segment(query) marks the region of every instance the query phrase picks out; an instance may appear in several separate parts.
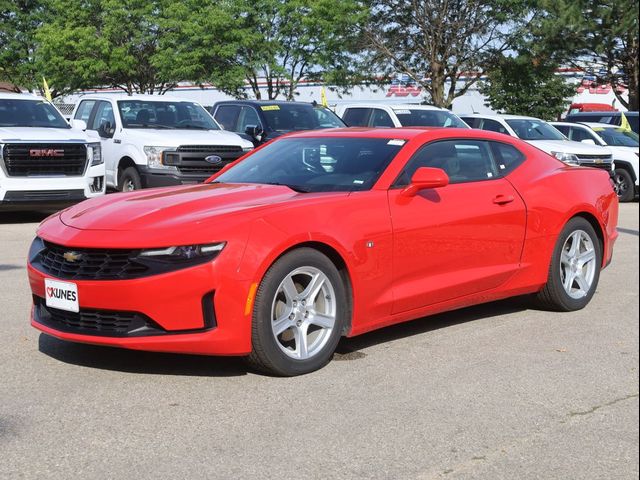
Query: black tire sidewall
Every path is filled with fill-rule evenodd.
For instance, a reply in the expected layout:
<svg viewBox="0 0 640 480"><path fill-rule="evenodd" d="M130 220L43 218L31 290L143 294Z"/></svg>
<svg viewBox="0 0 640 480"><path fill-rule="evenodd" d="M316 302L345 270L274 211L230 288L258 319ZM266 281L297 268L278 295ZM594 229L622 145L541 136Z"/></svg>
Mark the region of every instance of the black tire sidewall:
<svg viewBox="0 0 640 480"><path fill-rule="evenodd" d="M261 349L261 354L265 356L271 371L279 375L290 376L304 374L320 369L330 361L340 339L348 310L346 289L342 278L334 264L323 254L313 248L300 248L284 255L273 264L263 278L256 295L253 317L253 343L259 342ZM282 280L294 269L306 266L314 267L322 271L328 278L332 284L335 293L336 307L336 323L329 339L322 350L312 358L305 360L297 360L287 356L278 346L271 329L271 310L273 298Z"/></svg>
<svg viewBox="0 0 640 480"><path fill-rule="evenodd" d="M566 224L561 233L554 249L549 280L558 300L561 304L564 310L571 311L582 309L588 304L595 293L598 284L602 263L602 245L592 225L585 219L581 217L575 217ZM569 296L562 284L560 271L561 255L564 244L571 234L577 230L581 230L587 233L593 242L596 254L596 269L590 289L587 295L579 299L575 299Z"/></svg>
<svg viewBox="0 0 640 480"><path fill-rule="evenodd" d="M621 168L615 170L614 174L622 177L627 185L627 188L623 195L619 195L619 202L627 202L632 201L635 197L635 187L633 179L630 173L625 169Z"/></svg>
<svg viewBox="0 0 640 480"><path fill-rule="evenodd" d="M122 173L119 180L119 190L122 191L126 181L129 179L131 180L134 186L134 190L139 190L142 188L141 179L139 174L135 167L127 167Z"/></svg>

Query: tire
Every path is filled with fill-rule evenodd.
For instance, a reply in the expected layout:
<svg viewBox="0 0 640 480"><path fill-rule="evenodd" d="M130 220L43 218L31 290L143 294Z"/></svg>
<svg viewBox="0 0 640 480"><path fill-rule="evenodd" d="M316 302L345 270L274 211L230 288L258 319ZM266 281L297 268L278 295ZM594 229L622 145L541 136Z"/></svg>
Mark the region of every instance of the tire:
<svg viewBox="0 0 640 480"><path fill-rule="evenodd" d="M546 285L537 295L537 301L544 308L556 311L575 311L583 308L588 304L595 292L598 283L602 262L602 247L594 229L588 221L581 217L574 217L565 226L559 236L553 252Z"/></svg>
<svg viewBox="0 0 640 480"><path fill-rule="evenodd" d="M627 170L621 168L619 169L615 169L614 176L614 187L620 202L629 202L634 200L635 196L635 187L633 179L631 175Z"/></svg>
<svg viewBox="0 0 640 480"><path fill-rule="evenodd" d="M330 361L340 339L349 309L345 285L335 265L323 254L313 248L300 248L285 254L272 265L263 278L256 294L252 320L252 353L246 359L253 368L266 373L281 376L292 376L304 374L320 369Z"/></svg>
<svg viewBox="0 0 640 480"><path fill-rule="evenodd" d="M141 178L138 172L135 167L126 167L121 174L118 183L118 187L119 191L124 192L138 190L142 188Z"/></svg>

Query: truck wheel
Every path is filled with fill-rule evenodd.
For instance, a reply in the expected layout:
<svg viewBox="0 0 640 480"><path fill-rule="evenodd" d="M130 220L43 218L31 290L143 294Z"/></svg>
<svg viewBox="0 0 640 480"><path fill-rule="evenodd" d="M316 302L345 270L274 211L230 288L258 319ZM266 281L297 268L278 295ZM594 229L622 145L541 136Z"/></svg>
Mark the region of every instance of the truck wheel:
<svg viewBox="0 0 640 480"><path fill-rule="evenodd" d="M575 311L583 308L588 304L595 292L598 283L602 262L602 256L600 242L593 227L585 218L575 217L567 223L559 236L552 255L547 282L543 289L537 295L538 303L544 308L557 311Z"/></svg>
<svg viewBox="0 0 640 480"><path fill-rule="evenodd" d="M128 167L121 173L118 185L120 191L125 192L131 191L138 190L142 188L141 180L140 176L135 167Z"/></svg>
<svg viewBox="0 0 640 480"><path fill-rule="evenodd" d="M629 202L634 199L635 195L634 183L632 177L628 171L624 169L620 168L621 169L615 169L614 176L614 187L617 194L620 202Z"/></svg>

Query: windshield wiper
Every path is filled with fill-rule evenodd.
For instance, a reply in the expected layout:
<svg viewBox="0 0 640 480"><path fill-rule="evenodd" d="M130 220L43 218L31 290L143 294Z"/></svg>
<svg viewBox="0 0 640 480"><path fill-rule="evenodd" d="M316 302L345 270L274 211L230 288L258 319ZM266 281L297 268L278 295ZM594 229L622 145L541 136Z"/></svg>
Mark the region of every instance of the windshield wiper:
<svg viewBox="0 0 640 480"><path fill-rule="evenodd" d="M301 193L307 193L311 192L311 190L298 185L292 185L283 183L273 182L264 182L265 184L270 185L281 186L285 186L296 192Z"/></svg>

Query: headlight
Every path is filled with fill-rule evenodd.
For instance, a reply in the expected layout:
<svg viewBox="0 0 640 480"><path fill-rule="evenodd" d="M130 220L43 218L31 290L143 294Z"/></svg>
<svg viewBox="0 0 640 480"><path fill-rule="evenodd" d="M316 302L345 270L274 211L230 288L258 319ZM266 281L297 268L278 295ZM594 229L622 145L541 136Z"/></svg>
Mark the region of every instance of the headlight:
<svg viewBox="0 0 640 480"><path fill-rule="evenodd" d="M567 164L576 166L580 165L578 157L574 154L562 152L551 152L551 154L557 158L559 160Z"/></svg>
<svg viewBox="0 0 640 480"><path fill-rule="evenodd" d="M138 255L138 259L142 260L146 260L175 263L191 263L195 264L204 262L213 259L222 251L227 242L219 242L210 244L181 246L175 246L164 248L142 250Z"/></svg>
<svg viewBox="0 0 640 480"><path fill-rule="evenodd" d="M99 165L103 163L103 158L101 152L101 143L92 143L87 145L87 157L89 162L91 166Z"/></svg>
<svg viewBox="0 0 640 480"><path fill-rule="evenodd" d="M149 167L154 168L173 169L177 168L174 166L169 166L164 164L163 159L163 153L166 151L173 150L173 147L149 146L144 146L143 150L147 157L147 162Z"/></svg>

